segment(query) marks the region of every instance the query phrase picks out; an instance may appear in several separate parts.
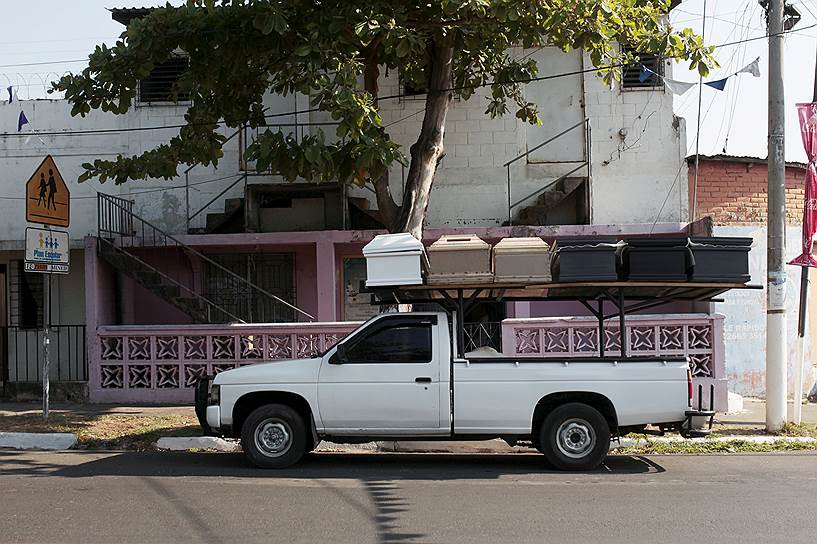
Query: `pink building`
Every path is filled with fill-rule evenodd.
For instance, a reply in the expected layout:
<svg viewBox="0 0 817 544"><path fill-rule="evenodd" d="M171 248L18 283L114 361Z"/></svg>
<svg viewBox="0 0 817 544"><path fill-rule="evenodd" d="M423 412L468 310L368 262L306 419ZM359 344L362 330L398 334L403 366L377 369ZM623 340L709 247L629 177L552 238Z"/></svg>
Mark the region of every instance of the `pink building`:
<svg viewBox="0 0 817 544"><path fill-rule="evenodd" d="M347 230L218 234L170 236L130 212L128 201L100 196L100 236L86 238L85 265L87 331L90 399L95 402L191 402L193 385L199 376L266 360L307 357L323 351L379 309L359 290L366 271L361 248L382 230ZM567 302L505 303L482 304L466 316L468 350L488 345L520 356L585 357L599 352L598 326L580 304ZM674 303L650 310L654 315L631 316L627 323L628 354L686 354L693 362L699 384L717 384L717 401L724 406L726 390L721 317L706 314L706 304ZM574 225L426 230L426 245L443 234L474 233L491 243L508 236L540 236L548 240L604 235L624 237L642 235L653 229L653 235L681 234L684 224L614 226ZM276 267L277 283L265 282L251 266L239 269L234 262ZM614 355L619 346L615 319L610 321L604 352ZM243 270L251 275L234 276ZM249 324L235 324L241 318Z"/></svg>

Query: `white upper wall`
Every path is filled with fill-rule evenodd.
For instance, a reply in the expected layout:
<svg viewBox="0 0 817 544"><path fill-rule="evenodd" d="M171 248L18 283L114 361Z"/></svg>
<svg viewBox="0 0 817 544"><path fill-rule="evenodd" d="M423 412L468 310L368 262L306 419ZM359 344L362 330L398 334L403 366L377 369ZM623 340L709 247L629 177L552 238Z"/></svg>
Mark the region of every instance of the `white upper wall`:
<svg viewBox="0 0 817 544"><path fill-rule="evenodd" d="M507 220L507 162L589 116L591 129L591 201L593 222L600 224L687 220L688 201L683 143L683 122L673 117L672 96L661 89L629 90L606 86L592 71L587 73L529 83L524 88L527 99L538 103L543 125L534 127L520 122L512 113L495 120L485 114L489 89L480 89L469 101L455 101L448 114L445 138L446 155L438 171L428 211L428 227L498 226ZM124 116L94 111L86 117L70 117L70 106L65 100L40 100L0 106L0 166L0 241L22 241L26 224L23 203L24 185L46 154L52 154L72 193L72 240L96 232L96 191L135 200L134 211L172 233L185 232L187 216L194 214L238 178L238 138L231 139L217 168L196 166L188 174L189 189L185 189L185 166L178 169L180 176L171 180L132 181L120 186L95 180L77 184L82 163L115 158L117 154L136 155L168 141L178 129L145 130L51 136L16 136L16 122L21 108L31 122L22 132L32 128L40 132L69 132L105 129L129 129L183 124L184 106L137 106ZM512 200L518 200L581 163L584 156L584 131L576 129L511 166ZM383 121L393 139L402 145L407 155L420 130L424 101L422 97L384 100L380 103ZM582 71L592 64L577 51L567 55L552 47L537 51L514 50L515 56L536 55L540 76ZM306 96L268 97L268 112L291 112L310 108ZM192 220L191 226L203 226L207 212L223 211L223 199L242 196L244 183L239 182ZM401 90L396 72L382 78L380 96L399 95ZM405 170L399 164L390 171L394 193L400 198ZM298 122L328 121L326 114L298 114ZM352 187L351 195L373 199L372 192ZM292 115L268 119L270 123L294 123ZM327 134L334 134L333 127L322 127ZM252 181L275 181L263 176Z"/></svg>
<svg viewBox="0 0 817 544"><path fill-rule="evenodd" d="M502 118L492 119L484 113L488 102L489 88L481 89L468 101L455 101L448 112L444 144L446 153L436 177L428 212L428 227L495 226L507 221L508 191L506 163L589 117L591 127L591 209L593 223L642 223L656 221L687 221L688 207L683 122L672 114L672 96L661 87L654 89L623 90L617 82L610 88L593 72L532 82L524 86L525 97L538 105L543 125L531 126L515 118L513 110ZM585 156L585 132L580 128L571 131L511 166L511 199L515 202L580 164ZM380 101L380 106L384 123L393 139L402 145L406 155L419 134L424 103L422 97ZM537 60L540 76L580 72L592 67L589 59L576 51L566 54L555 48L513 51L517 56L530 55ZM392 72L381 80L380 96L389 96L402 93L397 74ZM393 192L399 197L407 170L398 165L391 172ZM354 196L373 198L369 191L357 189ZM669 77L671 68L668 62L664 69ZM587 175L582 168L574 176Z"/></svg>
<svg viewBox="0 0 817 544"><path fill-rule="evenodd" d="M51 154L71 192L71 213L70 238L76 240L97 232L96 191L134 200L134 211L155 222L157 226L172 233L184 232L187 206L185 186L184 166L178 167L179 177L169 180L156 179L133 181L118 186L111 179L103 184L94 179L81 183L76 182L84 170L82 164L96 159L113 160L119 154L126 156L137 155L169 140L178 133L178 129L149 130L149 127L184 124L185 106L161 106L137 107L124 115L114 115L94 110L86 117L70 117L70 104L64 100L34 100L0 105L0 145L0 241L23 241L25 226L24 186L46 155ZM238 138L233 138L225 148L225 156L219 163L219 168L195 167L189 174L190 215L238 178ZM21 108L30 122L19 135L16 131L17 121ZM223 197L240 196L244 186L240 183ZM113 130L107 133L81 133L95 130ZM218 204L214 203L209 211L218 211ZM55 132L68 133L63 135L47 135ZM226 176L232 178L211 181ZM205 219L202 213L196 220Z"/></svg>

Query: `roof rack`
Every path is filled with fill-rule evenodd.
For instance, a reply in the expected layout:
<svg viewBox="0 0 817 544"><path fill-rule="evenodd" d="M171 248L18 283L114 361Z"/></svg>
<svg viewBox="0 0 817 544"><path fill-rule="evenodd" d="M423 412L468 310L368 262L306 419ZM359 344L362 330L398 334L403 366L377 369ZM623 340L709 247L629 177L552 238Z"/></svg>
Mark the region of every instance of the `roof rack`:
<svg viewBox="0 0 817 544"><path fill-rule="evenodd" d="M588 282L533 284L513 283L462 283L446 285L422 285L366 288L362 281L361 292L372 293L372 305L435 303L456 316L458 357L464 357L464 313L476 303L490 300L496 302L529 301L577 301L583 304L598 321L600 339L604 337L604 320L618 316L621 339L621 358L627 357L625 318L628 313L644 310L674 301L701 302L723 302L718 296L732 289L751 290L762 290L763 286L738 283L698 282L665 282L611 281L605 282ZM612 313L605 313L605 304L608 300L616 310ZM604 357L604 345L600 343L600 357Z"/></svg>

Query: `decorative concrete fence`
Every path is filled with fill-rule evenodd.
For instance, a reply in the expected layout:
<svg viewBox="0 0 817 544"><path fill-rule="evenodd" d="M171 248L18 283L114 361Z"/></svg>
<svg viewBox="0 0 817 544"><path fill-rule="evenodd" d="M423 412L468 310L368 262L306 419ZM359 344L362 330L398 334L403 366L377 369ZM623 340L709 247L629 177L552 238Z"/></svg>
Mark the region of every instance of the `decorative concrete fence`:
<svg viewBox="0 0 817 544"><path fill-rule="evenodd" d="M725 410L727 399L727 380L725 362L723 315L715 314L629 315L626 320L627 355L631 357L648 356L684 356L689 359L695 386L695 403L697 407L697 385L703 385L703 405L708 408L710 404L710 385L715 384L716 409ZM502 345L504 354L522 357L548 357L564 359L599 356L599 334L598 321L591 317L571 317L567 318L541 318L509 319L502 322ZM617 318L605 321L604 336L604 346L605 356L621 356L621 337Z"/></svg>
<svg viewBox="0 0 817 544"><path fill-rule="evenodd" d="M341 323L309 323L253 325L107 326L98 327L96 336L89 344L89 401L99 403L139 402L144 403L193 403L193 386L202 375L214 375L222 371L260 362L284 359L308 358L320 354L357 327L360 323L345 322Z"/></svg>
<svg viewBox="0 0 817 544"><path fill-rule="evenodd" d="M99 326L94 337L89 337L89 396L92 403L193 403L193 386L199 377L250 364L274 360L309 358L325 351L358 326L355 322L252 325ZM716 384L716 407L725 411L727 390L724 351L723 316L700 314L631 316L627 318L627 353L631 356L686 356L690 360L696 385L704 384L704 406L709 407L709 385ZM548 357L566 359L598 356L598 323L593 317L507 319L502 322L502 352L507 355L523 357ZM618 320L609 320L604 332L605 355L620 356Z"/></svg>

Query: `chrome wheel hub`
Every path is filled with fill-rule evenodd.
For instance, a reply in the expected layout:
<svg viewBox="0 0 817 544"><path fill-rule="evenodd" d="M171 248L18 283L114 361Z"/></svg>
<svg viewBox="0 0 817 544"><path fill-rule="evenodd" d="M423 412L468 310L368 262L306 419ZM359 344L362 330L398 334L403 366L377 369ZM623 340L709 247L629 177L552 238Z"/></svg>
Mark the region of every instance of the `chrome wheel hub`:
<svg viewBox="0 0 817 544"><path fill-rule="evenodd" d="M279 457L288 451L291 446L292 440L292 433L289 425L285 422L278 419L268 419L259 424L256 429L254 438L255 444L260 452L269 457Z"/></svg>
<svg viewBox="0 0 817 544"><path fill-rule="evenodd" d="M566 456L575 459L581 458L589 454L595 446L596 442L596 435L594 430L590 424L584 420L576 418L572 418L563 422L556 431L556 441L559 451Z"/></svg>

